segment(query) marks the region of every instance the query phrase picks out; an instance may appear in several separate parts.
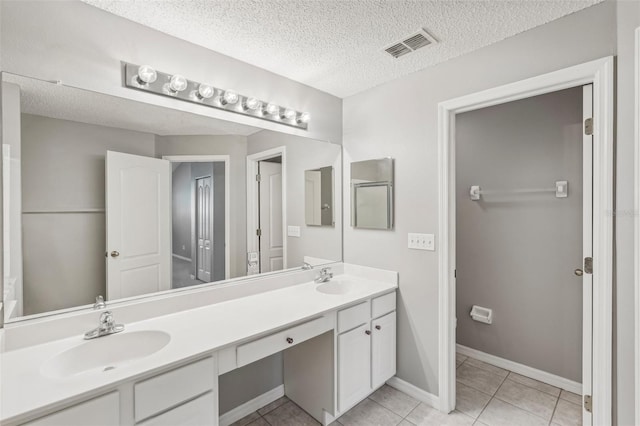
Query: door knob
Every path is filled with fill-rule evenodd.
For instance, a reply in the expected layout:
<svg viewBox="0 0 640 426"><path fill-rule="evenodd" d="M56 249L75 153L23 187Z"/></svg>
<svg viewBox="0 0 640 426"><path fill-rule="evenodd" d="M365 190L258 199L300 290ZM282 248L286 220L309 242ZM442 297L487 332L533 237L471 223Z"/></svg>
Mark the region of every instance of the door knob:
<svg viewBox="0 0 640 426"><path fill-rule="evenodd" d="M114 258L119 256L120 254L119 252L114 250L114 252L113 250L110 254L112 258L113 257Z"/></svg>
<svg viewBox="0 0 640 426"><path fill-rule="evenodd" d="M578 268L579 269L575 269L574 274L577 276L583 276L583 270Z"/></svg>

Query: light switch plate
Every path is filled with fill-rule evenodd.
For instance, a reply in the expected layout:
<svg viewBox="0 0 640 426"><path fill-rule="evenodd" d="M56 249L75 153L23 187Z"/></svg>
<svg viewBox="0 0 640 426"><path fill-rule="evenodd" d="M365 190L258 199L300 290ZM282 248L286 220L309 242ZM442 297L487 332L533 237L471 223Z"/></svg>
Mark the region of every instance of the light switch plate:
<svg viewBox="0 0 640 426"><path fill-rule="evenodd" d="M408 248L411 249L435 251L435 239L434 234L408 233Z"/></svg>
<svg viewBox="0 0 640 426"><path fill-rule="evenodd" d="M298 226L288 226L287 233L288 236L291 237L300 237L301 233L300 232L300 227Z"/></svg>

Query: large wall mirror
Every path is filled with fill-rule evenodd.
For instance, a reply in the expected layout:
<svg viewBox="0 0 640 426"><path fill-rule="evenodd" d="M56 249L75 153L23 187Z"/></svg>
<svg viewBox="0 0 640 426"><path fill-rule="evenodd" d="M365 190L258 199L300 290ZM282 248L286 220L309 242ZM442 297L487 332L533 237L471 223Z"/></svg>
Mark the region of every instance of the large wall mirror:
<svg viewBox="0 0 640 426"><path fill-rule="evenodd" d="M305 214L306 171L331 168L332 211L341 211L341 145L276 132L11 74L2 75L5 321L9 322L76 308L89 308L100 294L109 302L222 282L249 275L298 269L306 262L316 265L342 260L341 214L334 215L335 227L308 226Z"/></svg>

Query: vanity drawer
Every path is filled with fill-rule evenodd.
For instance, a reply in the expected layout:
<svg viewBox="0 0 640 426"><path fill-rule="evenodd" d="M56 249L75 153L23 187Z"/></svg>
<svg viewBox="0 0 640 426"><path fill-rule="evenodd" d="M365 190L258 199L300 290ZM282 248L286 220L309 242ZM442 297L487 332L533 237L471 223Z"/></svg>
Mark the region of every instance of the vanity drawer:
<svg viewBox="0 0 640 426"><path fill-rule="evenodd" d="M338 312L338 333L342 333L368 322L370 318L370 308L369 301L366 301Z"/></svg>
<svg viewBox="0 0 640 426"><path fill-rule="evenodd" d="M135 412L135 419L137 423L151 416L213 389L215 378L214 360L210 357L154 377L138 383L134 384Z"/></svg>
<svg viewBox="0 0 640 426"><path fill-rule="evenodd" d="M372 302L372 317L376 318L393 311L396 310L396 295L395 291L376 298Z"/></svg>
<svg viewBox="0 0 640 426"><path fill-rule="evenodd" d="M333 327L331 320L327 317L322 317L305 323L251 342L241 345L237 347L237 366L241 367L270 355L281 351L287 348L312 338L332 329Z"/></svg>
<svg viewBox="0 0 640 426"><path fill-rule="evenodd" d="M113 392L76 405L22 425L25 426L57 426L61 425L70 426L96 426L100 425L105 426L117 426L120 422L119 397L119 392Z"/></svg>
<svg viewBox="0 0 640 426"><path fill-rule="evenodd" d="M215 417L215 408L216 404L214 392L210 392L193 400L175 408L169 411L138 424L140 426L176 426L174 425L187 426L217 425L217 420Z"/></svg>

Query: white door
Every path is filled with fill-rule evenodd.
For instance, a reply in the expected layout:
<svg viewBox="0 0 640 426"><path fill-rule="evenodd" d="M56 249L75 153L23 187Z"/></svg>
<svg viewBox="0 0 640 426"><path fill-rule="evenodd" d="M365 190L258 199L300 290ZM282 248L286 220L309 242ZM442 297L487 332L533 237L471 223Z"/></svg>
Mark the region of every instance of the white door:
<svg viewBox="0 0 640 426"><path fill-rule="evenodd" d="M305 172L305 223L308 225L322 225L321 185L321 171L309 170Z"/></svg>
<svg viewBox="0 0 640 426"><path fill-rule="evenodd" d="M338 388L338 395L339 411L344 412L367 395L368 395L371 389L371 342L369 324L365 324L351 331L338 335L338 375L339 379Z"/></svg>
<svg viewBox="0 0 640 426"><path fill-rule="evenodd" d="M372 362L372 376L371 380L373 389L380 387L389 379L395 375L396 371L396 313L393 312L382 317L372 321L372 345L371 354Z"/></svg>
<svg viewBox="0 0 640 426"><path fill-rule="evenodd" d="M212 242L213 228L212 201L212 178L209 176L196 179L196 221L197 243L197 278L202 281L207 282L211 282L212 261Z"/></svg>
<svg viewBox="0 0 640 426"><path fill-rule="evenodd" d="M592 425L592 414L585 409L584 396L592 396L592 331L593 327L592 318L593 304L592 300L593 290L593 276L588 270L582 274L583 296L583 319L582 323L583 333L582 387L583 399L582 409L583 413L583 425ZM593 239L592 235L593 229L593 187L592 183L593 159L593 136L583 132L583 239L583 259L592 258L593 254ZM584 85L583 90L583 123L593 117L593 85ZM584 264L578 269L582 270L586 267Z"/></svg>
<svg viewBox="0 0 640 426"><path fill-rule="evenodd" d="M259 223L260 235L259 240L260 262L260 272L266 272L282 270L284 266L283 251L283 239L282 184L282 167L280 163L260 161L259 166L260 181L259 184Z"/></svg>
<svg viewBox="0 0 640 426"><path fill-rule="evenodd" d="M111 300L170 289L171 235L171 170L170 161L109 151L106 157L106 183L107 299Z"/></svg>

